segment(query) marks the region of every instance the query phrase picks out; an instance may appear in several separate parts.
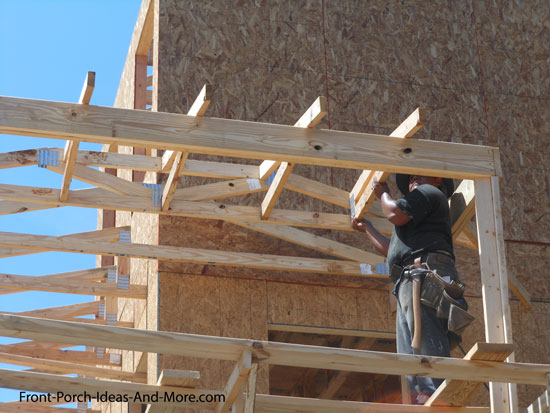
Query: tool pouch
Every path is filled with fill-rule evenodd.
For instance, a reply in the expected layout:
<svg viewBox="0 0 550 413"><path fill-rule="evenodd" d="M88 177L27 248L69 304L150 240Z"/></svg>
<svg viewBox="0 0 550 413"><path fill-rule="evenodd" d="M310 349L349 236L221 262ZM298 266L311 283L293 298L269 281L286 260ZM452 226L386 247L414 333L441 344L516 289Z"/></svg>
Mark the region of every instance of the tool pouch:
<svg viewBox="0 0 550 413"><path fill-rule="evenodd" d="M454 260L450 257L444 254L436 253L428 253L425 262L430 270L436 270L440 277L448 277L448 282L453 281L459 281L459 276L455 266Z"/></svg>

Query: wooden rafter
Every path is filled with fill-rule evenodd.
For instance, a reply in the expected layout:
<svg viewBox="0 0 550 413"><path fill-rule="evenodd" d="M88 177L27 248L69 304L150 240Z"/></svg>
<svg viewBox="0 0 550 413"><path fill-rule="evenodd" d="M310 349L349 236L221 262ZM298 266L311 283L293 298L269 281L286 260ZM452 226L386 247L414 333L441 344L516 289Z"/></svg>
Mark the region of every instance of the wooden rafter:
<svg viewBox="0 0 550 413"><path fill-rule="evenodd" d="M257 159L270 159L296 163L362 169L371 169L459 178L483 177L500 174L499 166L495 158L498 154L498 148L436 141L410 140L403 149L403 139L378 135L327 130L305 129L282 125L264 124L258 129L258 123L214 118L203 118L199 124L193 116L94 106L83 108L65 103L6 97L0 97L0 132L12 134L52 138L72 138L101 143L113 143L136 146ZM405 149L407 162L402 162Z"/></svg>
<svg viewBox="0 0 550 413"><path fill-rule="evenodd" d="M294 125L294 127L310 129L314 128L327 113L327 104L326 97L320 95L315 101ZM263 160L259 167L259 179L263 181L269 177L279 166L281 161Z"/></svg>
<svg viewBox="0 0 550 413"><path fill-rule="evenodd" d="M273 210L268 220L262 220L259 207L233 205L211 202L195 202L180 200L177 190L168 214L172 215L215 219L236 220L250 222L261 222L279 225L284 225L352 231L349 221L349 216L345 214L338 214L277 209ZM72 191L66 203L60 204L58 200L59 189L39 188L0 184L0 198L12 201L32 202L41 204L74 206L154 213L160 213L159 207L153 207L150 198L114 194L99 188L94 188ZM376 228L382 233L391 233L393 226L385 219L373 217L371 220Z"/></svg>
<svg viewBox="0 0 550 413"><path fill-rule="evenodd" d="M239 395L241 389L247 378L252 368L252 353L249 351L244 351L235 366L225 386L224 391L226 397L224 401L217 404L215 408L216 413L224 412L229 410Z"/></svg>
<svg viewBox="0 0 550 413"><path fill-rule="evenodd" d="M97 357L96 353L90 352L71 350L47 349L29 349L24 347L0 345L0 352L20 355L32 357L37 357L45 359L77 363L79 364L96 365L119 366L121 365L120 361L116 362L111 360L110 353L105 352L104 356L100 358Z"/></svg>
<svg viewBox="0 0 550 413"><path fill-rule="evenodd" d="M374 201L376 197L372 189L372 183L376 180L382 183L386 181L391 173L380 171L364 170L361 174L356 184L350 193L350 202L355 202L355 212L354 216L361 219ZM424 125L425 115L425 110L421 108L417 108L414 112L393 131L389 136L401 139L405 139L412 136ZM405 148L404 153L410 153Z"/></svg>
<svg viewBox="0 0 550 413"><path fill-rule="evenodd" d="M17 365L31 367L45 372L49 372L59 374L79 374L93 377L110 379L127 381L139 383L146 383L146 375L142 373L133 373L129 372L77 364L70 362L65 362L43 359L36 357L23 356L0 352L0 362L7 364Z"/></svg>
<svg viewBox="0 0 550 413"><path fill-rule="evenodd" d="M477 381L503 382L539 385L545 385L547 374L550 370L550 365L486 361L481 363L471 360L416 355L375 352L363 350L343 349L283 343L277 343L236 338L207 336L192 334L151 331L107 326L86 326L66 321L57 321L12 315L0 314L0 334L7 336L75 344L84 344L97 346L184 356L236 361L240 358L243 351L250 350L260 363L273 364L300 367L317 368L397 375L419 375Z"/></svg>
<svg viewBox="0 0 550 413"><path fill-rule="evenodd" d="M278 170L261 205L261 216L263 220L268 219L273 209L292 170L293 164L286 162L281 162Z"/></svg>
<svg viewBox="0 0 550 413"><path fill-rule="evenodd" d="M307 258L238 252L232 252L191 248L163 246L131 243L97 242L72 238L70 243L60 241L55 237L28 234L6 233L0 233L0 245L21 248L42 248L49 251L58 251L104 255L124 256L136 258L168 260L176 262L189 262L213 265L241 266L253 268L334 274L380 278L387 279L385 273L378 274L371 264L367 267L358 262ZM128 295L138 298L145 298L134 291L143 286L134 286L132 292L126 289ZM107 290L108 284L96 283ZM119 289L114 286L114 293L119 294ZM102 287L93 287L99 292ZM109 289L106 293L113 292Z"/></svg>
<svg viewBox="0 0 550 413"><path fill-rule="evenodd" d="M78 153L78 149L80 141L77 139L71 139L66 142L63 158L64 165L62 185L61 186L60 201L63 202L67 199L72 178L73 169L75 166L76 158ZM86 76L79 100L78 104L88 105L90 101L95 85L95 72L89 71Z"/></svg>

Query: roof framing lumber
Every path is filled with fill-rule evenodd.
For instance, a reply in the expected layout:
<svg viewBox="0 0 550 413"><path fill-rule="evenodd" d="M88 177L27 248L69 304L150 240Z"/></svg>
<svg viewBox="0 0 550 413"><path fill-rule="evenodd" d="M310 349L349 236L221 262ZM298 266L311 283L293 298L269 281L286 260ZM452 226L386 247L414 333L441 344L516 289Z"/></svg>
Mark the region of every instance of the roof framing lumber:
<svg viewBox="0 0 550 413"><path fill-rule="evenodd" d="M71 318L85 315L96 314L99 308L99 304L103 304L105 300L98 300L96 301L67 305L27 311L16 313L19 315L48 318L54 318L58 317Z"/></svg>
<svg viewBox="0 0 550 413"><path fill-rule="evenodd" d="M68 362L64 362L49 360L33 357L23 356L0 352L0 362L7 364L31 367L47 372L59 374L79 374L87 376L110 379L141 383L146 383L146 375L143 373L135 373L129 372L77 364Z"/></svg>
<svg viewBox="0 0 550 413"><path fill-rule="evenodd" d="M366 269L358 262L260 254L240 252L232 252L202 249L152 245L145 244L102 242L72 239L68 243L54 237L37 235L0 232L0 245L22 248L42 248L46 250L105 255L124 256L136 258L168 260L176 262L189 262L212 265L242 266L253 268L348 275L387 279L387 275L375 273L372 268ZM136 288L146 286L135 286L135 291L125 290L130 295L136 298L145 298L138 294L144 290ZM99 287L95 287L99 293L94 295L104 295L112 290L104 290ZM119 289L115 285L113 289L118 294ZM98 285L107 286L109 284L97 283Z"/></svg>
<svg viewBox="0 0 550 413"><path fill-rule="evenodd" d="M177 198L181 200L192 201L202 201L215 200L242 195L265 191L269 188L263 184L259 179L236 179L234 180L224 181L185 188L176 190Z"/></svg>
<svg viewBox="0 0 550 413"><path fill-rule="evenodd" d="M98 358L95 352L90 352L71 350L61 350L53 348L47 349L43 349L29 348L13 346L13 347L2 345L0 348L0 352L15 354L32 357L38 357L44 359L71 362L80 364L95 365L103 365L120 367L121 363L117 362L111 361L110 354L106 352L102 358Z"/></svg>
<svg viewBox="0 0 550 413"><path fill-rule="evenodd" d="M527 407L527 413L550 413L550 390L547 390L539 396L536 401L531 404L531 405Z"/></svg>
<svg viewBox="0 0 550 413"><path fill-rule="evenodd" d="M330 400L281 396L258 394L256 397L255 411L259 413L331 413L335 412L344 413L362 413L366 412L395 413L487 413L491 411L489 407L431 407L419 405L399 404Z"/></svg>
<svg viewBox="0 0 550 413"><path fill-rule="evenodd" d="M186 115L201 118L203 116L211 102L213 90L211 85L205 84ZM162 171L166 172L170 170L172 175L174 160L175 162L178 151L169 150L168 149L162 156ZM181 172L181 168L175 176L176 181L178 179Z"/></svg>
<svg viewBox="0 0 550 413"><path fill-rule="evenodd" d="M197 384L200 379L200 372L198 371L181 370L167 369L163 369L159 377L158 382L159 386L172 386L190 388L195 388Z"/></svg>
<svg viewBox="0 0 550 413"><path fill-rule="evenodd" d="M296 163L349 168L384 170L390 172L410 173L457 178L485 177L500 174L497 162L498 148L437 141L411 140L404 143L403 139L378 135L328 130L322 130L224 119L204 118L198 124L195 117L185 115L114 108L6 97L0 97L0 132L5 133L59 139L75 137L84 141L150 147L207 154L259 159L269 159Z"/></svg>
<svg viewBox="0 0 550 413"><path fill-rule="evenodd" d="M294 127L310 129L316 126L327 113L327 101L325 96L319 96L294 125ZM265 160L259 165L259 178L263 181L271 175L280 165L281 161Z"/></svg>
<svg viewBox="0 0 550 413"><path fill-rule="evenodd" d="M65 280L73 281L77 280L84 281L99 281L105 279L110 268L111 267L101 267L99 268L62 273L52 274L42 276L32 277L40 282L47 281L45 282L52 281L61 283ZM26 289L11 288L9 285L9 291L0 291L0 295L25 291ZM21 249L13 249L17 251ZM90 314L89 312L84 314ZM97 311L97 304L96 309Z"/></svg>
<svg viewBox="0 0 550 413"><path fill-rule="evenodd" d="M52 374L9 370L1 369L0 380L0 386L7 388L56 394L61 388L66 393L81 394L85 391L90 394L101 393L108 391L113 394L127 394L132 400L137 392L142 396L151 396L157 394L161 395L165 392L172 393L176 396L184 397L191 394L196 395L196 401L192 403L187 401L170 403L159 397L159 404L167 405L176 407L199 408L212 409L215 402L198 402L200 395L215 395L221 393L217 391L198 389L190 389L179 387L163 386L143 384L92 379L76 377L66 377Z"/></svg>
<svg viewBox="0 0 550 413"><path fill-rule="evenodd" d="M70 184L72 179L73 168L74 169L80 141L77 139L71 139L66 142L66 144L63 156L64 167L62 184L61 186L60 201L66 201L69 193ZM78 104L88 105L90 101L95 85L95 72L89 71L86 76L79 100Z"/></svg>
<svg viewBox="0 0 550 413"><path fill-rule="evenodd" d="M463 406L475 393L482 385L482 382L474 382L459 380L445 380L436 390L425 404L427 406ZM468 360L503 361L513 352L514 348L512 344L496 343L476 343L463 359Z"/></svg>
<svg viewBox="0 0 550 413"><path fill-rule="evenodd" d="M258 223L251 223L235 221L234 224L272 236L290 242L330 255L349 260L366 263L373 265L385 262L385 257L368 252L345 244L312 234L308 232L287 226L280 226Z"/></svg>
<svg viewBox="0 0 550 413"><path fill-rule="evenodd" d="M38 413L84 413L82 412L91 413L102 413L98 410L88 409L83 410L68 408L56 407L52 407L53 403L51 404L13 401L13 402L0 403L0 411L8 413L13 412Z"/></svg>
<svg viewBox="0 0 550 413"><path fill-rule="evenodd" d="M189 152L177 152L172 166L166 182L164 186L162 196L161 206L162 211L168 211L177 187L179 181L179 177L189 155Z"/></svg>
<svg viewBox="0 0 550 413"><path fill-rule="evenodd" d="M403 354L271 342L225 337L219 337L159 331L151 331L108 326L82 325L77 323L42 319L12 315L0 314L0 334L6 336L57 342L65 342L78 345L83 344L105 347L194 357L238 361L243 351L249 350L262 363L301 367L398 375L419 375L476 381L505 382L539 385L546 385L546 376L550 371L550 365L521 363L505 363Z"/></svg>
<svg viewBox="0 0 550 413"><path fill-rule="evenodd" d="M303 325L280 323L268 323L267 326L269 331L295 332L298 333L307 333L325 335L338 335L350 337L365 337L370 338L391 339L395 340L396 336L395 331L364 330L344 328L326 327L307 325Z"/></svg>
<svg viewBox="0 0 550 413"><path fill-rule="evenodd" d="M63 293L101 296L112 297L119 297L141 299L147 299L147 286L143 285L129 285L128 289L118 288L116 284L112 283L92 282L77 280L43 280L42 277L13 275L9 274L0 274L0 289L9 289L31 291L41 291Z"/></svg>
<svg viewBox="0 0 550 413"><path fill-rule="evenodd" d="M86 232L71 234L57 237L63 240L69 240L73 238L84 239L98 241L119 241L120 231L129 231L131 226L126 226L122 227L116 227ZM47 250L36 249L22 250L19 248L5 248L0 247L0 258L14 256L38 253L46 251ZM72 278L72 274L66 273L66 275L56 275L62 278ZM53 273L49 278L56 278ZM102 272L106 274L107 269ZM109 268L105 267L101 267L104 268Z"/></svg>
<svg viewBox="0 0 550 413"><path fill-rule="evenodd" d="M380 170L364 170L360 176L356 184L350 193L350 199L355 202L355 218L362 218L374 201L376 197L372 189L372 183L376 180L382 183L386 181L390 174ZM405 140L415 134L425 123L425 110L421 108L417 108L414 112L393 131L389 136ZM403 143L407 145L409 141Z"/></svg>
<svg viewBox="0 0 550 413"><path fill-rule="evenodd" d="M348 214L338 214L277 209L273 210L268 220L261 220L260 207L234 205L212 202L192 202L178 199L178 192L171 203L171 210L165 214L190 217L268 223L270 224L352 231ZM160 213L159 208L151 206L151 198L113 194L100 188L94 188L71 191L68 201L63 204L59 203L58 198L59 189L40 188L0 184L0 199L29 202L33 202L58 206L64 205L152 213ZM380 232L391 233L393 227L386 219L373 217L371 220L373 224Z"/></svg>
<svg viewBox="0 0 550 413"><path fill-rule="evenodd" d="M273 181L271 184L261 205L261 215L263 220L268 219L278 199L289 176L293 168L293 164L288 162L281 162L281 163Z"/></svg>

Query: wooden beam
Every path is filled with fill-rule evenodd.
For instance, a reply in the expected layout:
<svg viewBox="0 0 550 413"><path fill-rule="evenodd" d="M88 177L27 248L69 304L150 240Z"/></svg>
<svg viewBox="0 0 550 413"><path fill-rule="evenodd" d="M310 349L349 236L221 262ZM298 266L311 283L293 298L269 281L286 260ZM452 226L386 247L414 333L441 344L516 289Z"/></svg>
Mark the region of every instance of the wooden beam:
<svg viewBox="0 0 550 413"><path fill-rule="evenodd" d="M104 303L104 300L98 300L89 302L68 305L27 311L16 313L19 315L47 318L71 318L86 315L95 314L98 312L99 304Z"/></svg>
<svg viewBox="0 0 550 413"><path fill-rule="evenodd" d="M355 218L362 218L374 201L376 197L372 189L372 184L375 179L383 183L388 179L390 173L379 170L368 170L363 171L354 187L350 193L350 198L355 204ZM407 139L414 135L425 123L425 109L418 108L391 133L390 137L401 139Z"/></svg>
<svg viewBox="0 0 550 413"><path fill-rule="evenodd" d="M84 141L136 146L257 159L270 159L296 163L349 168L384 170L389 172L410 173L458 178L484 177L499 174L494 156L499 152L497 148L437 141L411 140L404 145L402 139L379 135L327 130L306 129L283 125L263 124L252 122L212 118L204 118L198 124L195 117L186 115L95 106L81 107L68 103L5 97L0 97L0 133L62 139L75 137ZM403 163L404 151L407 161Z"/></svg>
<svg viewBox="0 0 550 413"><path fill-rule="evenodd" d="M71 272L53 274L33 277L41 281L52 281L56 282L61 283L65 280L69 280L92 281L99 281L106 278L109 267L94 268L96 269L75 271ZM5 294L9 294L24 291L27 289L23 289L11 288L11 285L9 291L4 291L0 290L0 295ZM21 249L14 248L16 251ZM13 255L19 255L18 253ZM96 307L97 310L97 304Z"/></svg>
<svg viewBox="0 0 550 413"><path fill-rule="evenodd" d="M112 256L124 256L136 258L168 260L176 262L189 262L213 265L241 266L253 268L348 275L353 276L362 276L387 279L387 274L376 274L376 269L357 262L271 255L240 252L230 252L214 250L127 243L100 242L72 239L70 243L63 242L54 237L27 234L7 233L0 232L0 246L8 246L20 248L40 248L50 251L59 251ZM124 295L116 286L111 290L103 283L97 283L98 287L93 286L93 291L102 292L94 295L104 295L108 293ZM131 290L126 290L128 295L137 298L146 298L140 294L146 291L145 286L136 286Z"/></svg>
<svg viewBox="0 0 550 413"><path fill-rule="evenodd" d="M325 238L288 226L280 226L258 223L251 223L235 221L234 224L269 235L273 236L280 239L330 255L349 260L367 263L371 265L382 264L385 262L385 257L375 254L335 241Z"/></svg>
<svg viewBox="0 0 550 413"><path fill-rule="evenodd" d="M497 186L493 185L492 178L475 179L476 211L478 230L479 252L481 272L483 305L484 312L486 341L497 343L511 343L511 326L508 297L508 282L503 250L504 244L502 238L503 234L499 230L499 222L501 222L498 190L498 178L495 177ZM511 410L509 385L492 381L489 385L492 412L507 412Z"/></svg>
<svg viewBox="0 0 550 413"><path fill-rule="evenodd" d="M310 179L291 173L287 180L285 187L286 189L325 201L349 209L350 206L347 191Z"/></svg>
<svg viewBox="0 0 550 413"><path fill-rule="evenodd" d="M55 361L33 357L23 356L0 352L0 362L7 364L31 367L47 372L65 375L66 374L79 374L92 377L103 378L126 381L138 383L146 383L146 375L143 373L135 373L124 371L94 367L67 362Z"/></svg>
<svg viewBox="0 0 550 413"><path fill-rule="evenodd" d="M8 201L0 201L0 215L5 215L32 211L39 210L50 209L58 206L52 205L43 205L30 203L26 202Z"/></svg>
<svg viewBox="0 0 550 413"><path fill-rule="evenodd" d="M229 410L241 391L241 389L248 376L252 366L252 353L248 350L243 352L232 372L225 386L224 391L226 395L225 400L217 404L215 408L215 413L225 412Z"/></svg>
<svg viewBox="0 0 550 413"><path fill-rule="evenodd" d="M483 384L479 382L473 382L458 380L445 380L438 388L425 404L427 406L464 406ZM476 343L463 359L468 360L503 361L514 351L513 345L500 343Z"/></svg>
<svg viewBox="0 0 550 413"><path fill-rule="evenodd" d="M110 353L105 353L103 357L98 358L95 352L90 352L71 350L47 349L40 350L35 348L31 349L23 347L0 345L0 352L20 355L32 357L39 357L43 359L53 360L76 363L80 364L113 366L120 367L121 362L112 361L110 357Z"/></svg>
<svg viewBox="0 0 550 413"><path fill-rule="evenodd" d="M129 285L128 289L118 288L116 284L96 282L91 282L75 280L43 280L42 277L13 275L9 274L0 274L0 289L9 289L31 291L41 291L74 294L90 295L112 297L119 297L141 299L147 299L147 286L143 285Z"/></svg>
<svg viewBox="0 0 550 413"><path fill-rule="evenodd" d="M159 377L158 382L159 386L170 386L190 388L195 388L197 384L200 379L200 372L198 371L181 370L167 369L163 369Z"/></svg>
<svg viewBox="0 0 550 413"><path fill-rule="evenodd" d="M54 407L47 405L43 403L23 402L15 401L16 402L0 403L0 411L8 413L13 412L38 413L84 413L82 412L91 413L101 413L101 410L88 409L82 410L63 407Z"/></svg>
<svg viewBox="0 0 550 413"><path fill-rule="evenodd" d="M177 190L174 197L178 200L193 201L198 201L217 200L230 197L265 191L269 188L257 179L235 179L237 180L224 181L185 188Z"/></svg>
<svg viewBox="0 0 550 413"><path fill-rule="evenodd" d="M176 196L171 205L171 210L166 214L199 218L203 218L267 223L277 225L286 225L302 227L319 228L349 231L354 231L349 224L349 216L345 214L338 214L277 209L273 210L268 220L262 220L260 208L248 206L230 205L224 203L204 202L194 202L179 200ZM0 184L0 199L29 202L59 206L63 205L116 210L155 213L160 212L158 207L152 207L150 198L114 194L99 188L94 188L71 191L68 201L62 204L58 201L59 190L48 188L39 188ZM382 233L391 233L393 226L384 218L373 217L371 220L374 226Z"/></svg>
<svg viewBox="0 0 550 413"><path fill-rule="evenodd" d="M72 179L72 175L76 160L80 141L77 139L71 139L66 142L63 159L64 165L63 178L61 187L60 200L62 202L66 201L69 193L70 184ZM79 100L78 104L88 105L90 101L95 85L95 72L89 71L86 76Z"/></svg>
<svg viewBox="0 0 550 413"><path fill-rule="evenodd" d="M202 118L211 102L213 91L211 85L205 84L186 115L196 117ZM168 150L163 154L162 161L162 171L166 172L172 169L172 166L175 160L178 153L178 151ZM181 173L181 168L177 176L176 174L176 179L180 178L179 177L179 173ZM188 154L185 157L186 160Z"/></svg>
<svg viewBox="0 0 550 413"><path fill-rule="evenodd" d="M268 219L272 211L292 170L293 164L286 162L282 162L280 165L278 170L261 205L261 216L263 220Z"/></svg>
<svg viewBox="0 0 550 413"><path fill-rule="evenodd" d="M73 238L101 241L118 241L120 235L120 231L130 231L129 225L124 227L114 227L91 231L60 236L58 238L68 242ZM7 257L24 255L44 252L45 250L36 249L22 250L19 248L4 248L0 247L0 257ZM61 278L72 278L72 276L67 274L68 275L60 275ZM53 274L51 278L55 278ZM101 268L107 268L106 266Z"/></svg>
<svg viewBox="0 0 550 413"><path fill-rule="evenodd" d="M326 97L322 96L319 96L294 125L294 127L309 129L314 128L327 113L327 104ZM265 160L259 165L259 179L263 181L269 177L275 170L280 167L281 161Z"/></svg>
<svg viewBox="0 0 550 413"><path fill-rule="evenodd" d="M81 394L85 391L89 394L102 393L106 391L112 394L126 394L133 403L137 395L143 397L151 397L158 394L159 398L158 404L184 408L197 408L210 409L214 407L215 402L199 402L200 397L206 398L211 399L219 396L219 391L163 386L102 380L75 377L67 377L50 374L0 369L0 386L6 388L56 394L62 388L64 393ZM161 398L165 393L186 399L181 402L167 402L165 397ZM187 400L192 393L197 398L192 402Z"/></svg>
<svg viewBox="0 0 550 413"><path fill-rule="evenodd" d="M393 413L489 413L490 409L486 407L451 407L447 408L416 405L364 402L329 400L258 394L256 397L256 413L331 413L335 412L344 413L357 413L370 412Z"/></svg>
<svg viewBox="0 0 550 413"><path fill-rule="evenodd" d="M546 376L550 371L550 365L521 363L504 363L489 361L483 362L451 358L391 353L271 342L235 338L207 336L202 335L131 329L109 326L82 325L66 321L47 320L13 315L0 314L0 335L45 341L62 342L78 345L85 344L95 346L194 357L238 361L243 351L249 350L262 363L311 368L316 368L396 375L417 375L477 381L506 382L539 385L546 385Z"/></svg>
<svg viewBox="0 0 550 413"><path fill-rule="evenodd" d="M179 177L187 159L190 153L186 152L177 152L176 156L168 177L163 189L162 198L162 205L161 209L165 212L168 211L178 185Z"/></svg>

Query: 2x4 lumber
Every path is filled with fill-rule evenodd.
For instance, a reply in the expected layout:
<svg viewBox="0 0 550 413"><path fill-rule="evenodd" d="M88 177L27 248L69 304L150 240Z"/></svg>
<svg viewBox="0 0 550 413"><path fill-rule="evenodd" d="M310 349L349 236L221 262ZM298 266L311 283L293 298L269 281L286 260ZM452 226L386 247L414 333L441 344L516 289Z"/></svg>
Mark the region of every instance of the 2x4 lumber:
<svg viewBox="0 0 550 413"><path fill-rule="evenodd" d="M213 396L221 393L217 391L198 389L189 389L178 387L151 385L139 383L132 383L83 378L68 377L51 374L9 370L1 369L0 380L0 386L6 388L56 394L61 388L66 393L81 394L85 391L90 394L101 393L107 391L112 394L126 394L132 400L137 393L145 397L159 394L159 404L184 408L199 408L210 409L214 407L214 402L198 402L200 396ZM160 398L166 392L183 398L191 394L196 394L196 401L192 403L187 401L183 401L179 403L172 403Z"/></svg>
<svg viewBox="0 0 550 413"><path fill-rule="evenodd" d="M188 262L212 265L242 266L252 268L333 274L339 274L353 276L363 276L377 278L387 278L386 274L365 274L359 262L307 258L239 252L230 252L214 250L129 243L100 242L72 239L68 244L54 237L28 234L6 233L0 232L0 245L24 248L42 248L49 251L59 251L102 255L125 256L135 258L167 260L177 262ZM96 283L105 287L92 287L98 293L94 295L118 294L124 296L122 291L127 291L127 297L140 298L146 298L140 294L147 291L145 286L136 286L131 290L122 290L117 288L107 289L108 284ZM31 285L28 288L38 288Z"/></svg>
<svg viewBox="0 0 550 413"><path fill-rule="evenodd" d="M142 4L139 12L135 27L129 52L129 56L140 55L147 56L151 46L154 30L154 8L153 6L154 2L150 0L145 0Z"/></svg>
<svg viewBox="0 0 550 413"><path fill-rule="evenodd" d="M425 404L427 406L463 406L474 395L477 390L481 387L482 383L458 380L445 380ZM500 343L476 343L463 359L468 360L503 361L514 351L513 345Z"/></svg>
<svg viewBox="0 0 550 413"><path fill-rule="evenodd" d="M250 350L259 363L311 368L318 368L395 375L417 375L487 382L507 382L540 385L546 385L546 376L550 371L550 365L467 360L450 358L402 354L283 343L277 343L237 338L206 336L202 335L133 329L110 326L83 325L74 322L48 320L12 315L0 314L0 335L12 337L58 342L77 345L87 345L183 356L238 361L243 351Z"/></svg>
<svg viewBox="0 0 550 413"><path fill-rule="evenodd" d="M158 382L159 386L170 386L190 388L195 388L200 378L200 372L198 371L181 370L167 369L163 369L159 377Z"/></svg>
<svg viewBox="0 0 550 413"><path fill-rule="evenodd" d="M99 241L117 241L119 238L120 231L130 231L129 225L124 227L116 227L79 233L65 235L57 238L65 240L69 240L73 238L85 239ZM16 256L44 252L45 250L36 249L24 250L17 248L0 248L0 257ZM64 278L72 278L72 275L62 275L58 274L59 277ZM55 278L53 274L52 277L47 276L51 278Z"/></svg>
<svg viewBox="0 0 550 413"><path fill-rule="evenodd" d="M380 256L345 244L312 234L308 232L287 226L280 226L258 223L248 223L235 221L234 224L265 234L273 236L280 239L330 255L345 259L374 265L385 262L385 257Z"/></svg>
<svg viewBox="0 0 550 413"><path fill-rule="evenodd" d="M156 148L207 154L257 159L270 159L296 163L360 169L366 169L468 179L496 175L500 172L495 161L498 148L438 141L408 140L405 145L403 139L379 135L329 130L304 129L291 126L212 118L203 118L199 124L195 118L187 115L94 106L75 106L69 103L6 97L0 97L0 133L60 139L75 137L84 141Z"/></svg>
<svg viewBox="0 0 550 413"><path fill-rule="evenodd" d="M71 318L85 315L96 314L99 308L99 304L105 303L102 299L96 301L67 305L42 309L26 311L18 313L20 315L36 317L51 318L57 317L62 318Z"/></svg>
<svg viewBox="0 0 550 413"><path fill-rule="evenodd" d="M258 180L251 183L246 179L236 179L234 180L224 181L185 188L177 190L174 196L175 199L189 201L202 201L215 200L242 195L265 191L269 188L263 184Z"/></svg>
<svg viewBox="0 0 550 413"><path fill-rule="evenodd" d="M243 352L236 364L225 386L224 391L226 395L225 400L217 404L215 408L215 413L225 412L229 410L238 396L240 391L248 376L252 367L252 353L248 350Z"/></svg>
<svg viewBox="0 0 550 413"><path fill-rule="evenodd" d="M213 91L212 86L208 84L205 84L189 110L187 114L188 116L199 117L203 117L203 116L211 102ZM177 151L168 150L163 154L162 161L162 170L164 171L173 170L173 164L175 160L178 153ZM177 180L179 177L180 172L181 174L181 169L175 177Z"/></svg>
<svg viewBox="0 0 550 413"><path fill-rule="evenodd" d="M261 204L261 216L263 220L268 219L273 209L293 168L293 164L286 162L281 162L274 179L269 188L264 199Z"/></svg>
<svg viewBox="0 0 550 413"><path fill-rule="evenodd" d="M310 129L314 128L327 113L327 101L325 96L319 96L294 125L294 127L301 128ZM280 161L265 160L260 164L259 169L260 179L263 181L273 173L276 169L280 167Z"/></svg>
<svg viewBox="0 0 550 413"><path fill-rule="evenodd" d="M290 174L286 183L285 188L308 196L323 200L330 203L341 206L345 208L349 208L349 203L347 191L310 179L304 177L300 175Z"/></svg>
<svg viewBox="0 0 550 413"><path fill-rule="evenodd" d="M0 403L0 411L8 413L13 412L38 413L80 413L84 412L89 413L102 413L98 410L91 409L81 410L77 409L56 407L49 406L42 403L36 403L28 402L28 403L16 401L17 402L4 403Z"/></svg>
<svg viewBox="0 0 550 413"><path fill-rule="evenodd" d="M438 407L431 407L419 405L365 402L329 400L258 394L256 397L256 413L331 413L335 412L348 413L378 412L385 413L489 413L490 409L486 407L450 407L446 408Z"/></svg>
<svg viewBox="0 0 550 413"><path fill-rule="evenodd" d="M8 201L0 201L0 215L6 215L25 212L55 208L57 206L51 205L43 205L30 203L26 202Z"/></svg>
<svg viewBox="0 0 550 413"><path fill-rule="evenodd" d="M64 280L58 281L46 280L40 279L43 277L25 276L6 274L0 274L0 289L10 289L30 291L39 291L99 296L112 297L119 297L141 299L147 299L147 286L130 284L128 289L124 289L118 288L116 284L73 280Z"/></svg>
<svg viewBox="0 0 550 413"><path fill-rule="evenodd" d="M62 273L45 275L44 276L34 277L36 279L42 281L53 281L62 282L65 280L95 281L99 281L107 277L108 267L101 267L99 268ZM14 293L18 292L25 291L25 289L10 288L10 291L0 291L0 295ZM21 249L13 249L17 251ZM97 304L96 309L97 311Z"/></svg>
<svg viewBox="0 0 550 413"><path fill-rule="evenodd" d="M475 182L476 204L476 212L478 231L480 265L481 270L483 306L485 325L485 334L487 342L502 343L511 342L511 325L508 319L509 315L504 308L509 307L508 298L508 282L505 264L502 258L504 253L503 248L503 240L497 239L503 235L497 231L498 223L502 218L496 212L500 210L498 194L498 188L492 184L492 178L477 178ZM492 413L511 411L509 388L507 384L490 382L490 396Z"/></svg>
<svg viewBox="0 0 550 413"><path fill-rule="evenodd" d="M23 356L0 352L0 362L7 364L31 367L47 372L59 374L79 374L87 376L102 378L140 383L146 383L146 375L142 373L135 373L89 366L66 362L56 361L33 357Z"/></svg>
<svg viewBox="0 0 550 413"><path fill-rule="evenodd" d="M175 198L171 205L171 210L165 214L188 217L270 223L276 225L288 225L292 226L352 231L349 221L349 216L345 214L340 214L274 209L268 220L261 220L260 207L234 205L212 202L201 202L181 201ZM100 188L93 188L71 191L68 201L62 204L58 201L59 190L50 188L40 188L0 184L0 199L33 202L58 206L63 205L137 212L160 213L159 207L151 207L151 198L113 194ZM380 232L391 233L392 225L385 219L373 217L371 220L373 224Z"/></svg>
<svg viewBox="0 0 550 413"><path fill-rule="evenodd" d="M380 168L376 168L379 170L364 170L360 176L356 184L350 194L350 198L353 194L356 205L355 210L355 217L362 218L376 198L372 188L372 184L375 179L382 183L386 181L391 173L385 172ZM418 108L388 136L404 140L414 135L425 123L425 110L422 108ZM408 141L404 143L404 145L409 145Z"/></svg>
<svg viewBox="0 0 550 413"><path fill-rule="evenodd" d="M17 346L11 347L3 345L0 348L1 352L26 356L33 357L39 357L43 359L62 361L76 363L80 364L95 365L120 366L120 363L113 362L110 358L110 354L106 352L102 358L98 358L96 354L92 352L88 352L72 350L46 349L31 349Z"/></svg>
<svg viewBox="0 0 550 413"><path fill-rule="evenodd" d="M78 151L80 141L77 139L67 140L63 156L64 167L62 184L61 186L60 201L65 202L68 196L70 185ZM89 71L86 76L79 100L78 104L88 105L90 101L95 85L95 72Z"/></svg>
<svg viewBox="0 0 550 413"><path fill-rule="evenodd" d="M163 188L162 199L162 211L168 211L178 185L179 177L187 159L190 153L187 152L177 152L174 161L166 182Z"/></svg>
<svg viewBox="0 0 550 413"><path fill-rule="evenodd" d="M395 331L362 330L357 329L341 328L304 325L281 323L269 323L267 324L269 332L270 331L291 332L316 334L325 335L334 335L358 337L362 337L384 339L391 339L395 340L396 336Z"/></svg>

